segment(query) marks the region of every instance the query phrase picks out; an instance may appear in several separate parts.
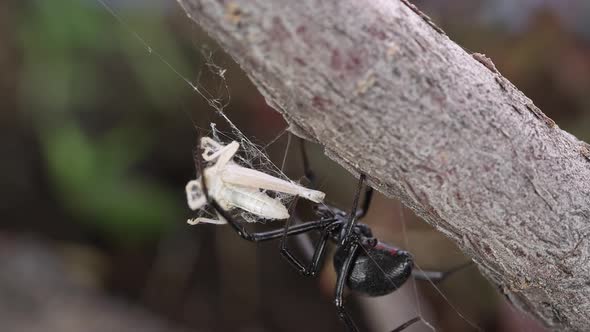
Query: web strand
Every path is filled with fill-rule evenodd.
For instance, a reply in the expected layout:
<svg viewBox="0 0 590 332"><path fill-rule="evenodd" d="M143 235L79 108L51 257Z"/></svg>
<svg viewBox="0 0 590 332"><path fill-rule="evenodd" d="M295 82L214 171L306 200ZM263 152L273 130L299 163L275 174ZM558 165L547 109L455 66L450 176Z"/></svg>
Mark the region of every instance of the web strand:
<svg viewBox="0 0 590 332"><path fill-rule="evenodd" d="M265 150L269 148L269 147L275 143L281 138L282 138L285 133L287 133L287 128L286 128L282 130L281 130L279 134L269 142L263 146L264 151Z"/></svg>
<svg viewBox="0 0 590 332"><path fill-rule="evenodd" d="M142 45L148 52L148 54L152 54L175 74L180 79L185 82L188 86L202 97L230 127L232 131L240 140L242 147L251 150L250 152L255 154L265 162L277 175L286 180L292 181L282 172L281 168L278 167L249 139L242 132L229 118L225 113L224 110L229 103L229 97L227 103L222 103L219 98L216 98L208 91L198 83L195 83L182 74L163 56L148 43L141 35L131 28L112 6L106 0L96 0L118 23ZM225 82L225 70L211 61L211 54L207 55L203 54L208 68L220 77L221 81L218 90L222 90L229 91Z"/></svg>
<svg viewBox="0 0 590 332"><path fill-rule="evenodd" d="M469 319L459 310L433 281L425 275L426 279L449 306L461 319L477 331L483 331L483 329ZM425 325L433 331L437 330L431 323L424 319L420 303L416 284L415 280L412 280L416 304L417 314ZM371 254L370 250L367 250L364 246L360 245L360 246L367 256L377 267L391 285L395 285L395 284ZM405 216L401 202L400 203L400 217L402 221L402 234L404 238L404 246L409 249L408 244L409 244L405 222ZM423 272L425 271L415 262L414 263L415 268Z"/></svg>
<svg viewBox="0 0 590 332"><path fill-rule="evenodd" d="M430 323L423 318L423 316L421 304L421 300L419 296L416 281L415 279L412 279L412 286L414 294L417 312L418 316L421 317L425 325L429 327L432 331L436 331L435 327ZM409 250L409 243L407 233L406 218L405 220L404 208L403 204L398 200L399 212L399 216L401 224L402 230L402 235L404 243L406 250Z"/></svg>
<svg viewBox="0 0 590 332"><path fill-rule="evenodd" d="M425 275L426 280L433 286L436 291L455 312L459 317L469 325L478 331L482 331L483 332L483 329L478 326L465 316L464 316L458 308L452 304L452 303L444 293L436 285L431 279L426 276ZM421 271L425 271L416 263L414 263L415 267Z"/></svg>
<svg viewBox="0 0 590 332"><path fill-rule="evenodd" d="M142 46L147 50L149 55L153 54L176 75L188 85L191 89L195 91L201 96L213 107L217 109L219 108L217 100L205 89L197 84L194 83L182 74L158 52L151 47L145 39L129 26L113 8L104 0L96 0L112 17L116 19L121 26L130 33L133 37L137 39Z"/></svg>
<svg viewBox="0 0 590 332"><path fill-rule="evenodd" d="M433 286L436 291L445 301L462 320L475 329L479 331L483 331L482 329L470 320L463 315L458 308L456 308L435 283L425 274L427 281ZM400 213L399 211L402 227L402 233L404 240L404 244L407 249L409 249L409 244L407 232L407 228L403 205L400 200L399 205ZM417 307L418 311L420 317L422 317L421 307L419 299L417 287L415 279L412 282L416 298ZM423 272L425 271L414 261L414 267ZM434 331L436 330L433 326L425 321L425 324Z"/></svg>
<svg viewBox="0 0 590 332"><path fill-rule="evenodd" d="M281 172L283 171L287 160L288 153L290 149L291 142L292 136L293 135L289 134L288 137L284 154L281 166Z"/></svg>
<svg viewBox="0 0 590 332"><path fill-rule="evenodd" d="M246 165L263 167L265 172L270 173L274 176L279 177L290 182L294 182L277 165L273 163L267 155L263 151L265 147L259 147L250 140L229 118L223 110L229 105L230 99L229 92L227 102L223 103L220 98L216 98L208 91L198 83L194 83L181 73L146 41L141 35L131 28L115 10L110 6L106 0L96 0L112 17L148 51L148 54L153 54L181 80L187 84L187 86L199 94L216 113L219 116L226 122L231 129L234 135L238 138L242 151L251 156L250 161L236 154ZM220 85L227 93L229 90L225 78L225 69L213 63L211 54L206 54L202 53L208 68L213 72L221 79ZM252 161L256 159L260 159L263 165L253 165ZM219 133L213 124L212 126L213 135ZM181 8L186 12L185 8L181 2L179 2ZM282 198L284 203L288 201L284 195ZM285 128L284 133L289 129ZM324 202L320 204L326 206Z"/></svg>
<svg viewBox="0 0 590 332"><path fill-rule="evenodd" d="M394 282L386 273L379 263L377 262L371 254L369 250L368 250L360 243L359 242L359 247L364 251L366 255L380 271L389 283L393 286L394 286L395 288L394 292L398 290L399 288L400 287L396 287ZM424 318L419 310L416 313L420 320L422 322L434 331L436 331L432 325L424 319Z"/></svg>
<svg viewBox="0 0 590 332"><path fill-rule="evenodd" d="M272 141L261 148L256 145L246 136L242 132L229 118L223 110L229 105L229 92L227 102L223 103L221 98L216 98L206 89L197 82L196 84L182 74L163 56L158 51L154 50L142 36L130 27L116 11L104 0L96 0L117 22L147 50L148 54L153 55L190 88L203 98L230 127L234 135L238 137L243 151L261 159L268 168L274 173L284 179L293 182L293 181L282 172L285 164L288 150L291 140L291 134L289 137L286 150L281 168L277 167L262 150L266 149L270 145L283 136L287 129L285 129ZM207 59L206 64L210 70L214 72L221 80L218 92L222 90L229 91L225 78L225 69L218 66L213 63L210 56L202 55ZM456 313L466 322L477 330L481 331L483 330L466 318L458 310L429 278L428 280L436 290ZM413 282L414 292L416 298L417 308L417 313L423 323L433 330L435 330L433 326L422 317L422 311L419 300L415 282ZM384 270L375 260L367 250L361 245L362 249L384 275L389 282L394 284L392 280L386 275ZM408 242L403 213L400 209L400 215L402 219L402 230L407 248ZM218 141L220 132L213 123L211 124L212 136ZM237 156L246 164L252 164L252 160ZM418 269L422 270L416 263L415 265ZM181 1L180 6L185 9ZM204 213L209 214L206 210Z"/></svg>

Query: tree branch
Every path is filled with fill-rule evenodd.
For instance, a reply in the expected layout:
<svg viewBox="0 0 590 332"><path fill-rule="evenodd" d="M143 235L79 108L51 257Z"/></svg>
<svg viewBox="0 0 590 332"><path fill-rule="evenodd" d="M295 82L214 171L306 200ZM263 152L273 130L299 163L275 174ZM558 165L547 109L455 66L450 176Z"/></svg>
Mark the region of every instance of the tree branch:
<svg viewBox="0 0 590 332"><path fill-rule="evenodd" d="M478 263L481 270L517 305L555 329L590 330L590 146L561 129L497 71L491 61L481 54L469 54L453 42L424 15L404 1L380 0L231 1L226 3L209 0L178 0L188 14L213 36L242 67L255 83L271 105L287 119L293 132L323 145L327 155L355 174L367 173L374 187L386 195L399 198L428 222L451 238Z"/></svg>

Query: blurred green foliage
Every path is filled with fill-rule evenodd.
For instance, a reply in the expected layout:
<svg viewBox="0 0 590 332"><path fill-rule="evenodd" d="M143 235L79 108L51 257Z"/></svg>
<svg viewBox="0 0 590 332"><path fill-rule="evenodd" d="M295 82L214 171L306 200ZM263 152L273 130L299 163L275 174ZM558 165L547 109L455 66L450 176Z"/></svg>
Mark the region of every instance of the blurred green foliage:
<svg viewBox="0 0 590 332"><path fill-rule="evenodd" d="M171 103L186 92L178 78L171 74L169 69L153 58L133 31L141 31L151 39L148 43L165 50L166 60L181 73L190 72L160 9L134 8L127 12L120 11L124 23L119 22L96 2L73 0L35 1L21 11L22 18L19 33L22 48L23 64L20 89L22 102L36 129L46 162L48 175L60 201L77 220L82 220L119 239L141 239L160 231L167 225L182 220L184 206L178 197L154 178L137 170L137 166L146 156L159 137L149 132L149 126L134 125L125 115L129 110L104 109L105 97L117 96L119 68L133 71L119 74L125 80L132 80L137 87L122 97L129 99L124 104L131 108L149 106L139 112L154 110L165 112L172 107Z"/></svg>

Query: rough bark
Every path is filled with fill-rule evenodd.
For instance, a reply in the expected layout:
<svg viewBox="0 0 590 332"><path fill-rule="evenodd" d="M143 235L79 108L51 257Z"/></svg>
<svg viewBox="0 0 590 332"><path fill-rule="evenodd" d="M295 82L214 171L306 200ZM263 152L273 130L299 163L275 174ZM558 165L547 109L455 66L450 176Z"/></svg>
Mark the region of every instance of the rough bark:
<svg viewBox="0 0 590 332"><path fill-rule="evenodd" d="M178 0L188 15L210 33L245 70L272 106L283 114L296 134L320 143L328 155L355 174L367 173L374 188L387 195L398 198L427 221L456 242L513 303L537 317L552 329L589 331L590 324L590 146L560 129L524 95L502 76L484 55L467 53L452 41L424 15L404 1L384 0L227 1L197 0Z"/></svg>

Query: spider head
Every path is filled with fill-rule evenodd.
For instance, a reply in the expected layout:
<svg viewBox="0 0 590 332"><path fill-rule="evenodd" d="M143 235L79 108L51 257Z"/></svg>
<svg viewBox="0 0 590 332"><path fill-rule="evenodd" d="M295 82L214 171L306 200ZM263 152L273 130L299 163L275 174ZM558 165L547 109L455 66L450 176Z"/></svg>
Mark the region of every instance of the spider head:
<svg viewBox="0 0 590 332"><path fill-rule="evenodd" d="M196 210L201 208L207 204L207 198L203 190L200 178L196 180L192 180L188 182L185 188L187 197L187 201L189 206L192 210Z"/></svg>
<svg viewBox="0 0 590 332"><path fill-rule="evenodd" d="M371 228L366 224L364 224L359 222L357 223L356 223L354 227L353 232L358 235L360 241L365 248L370 249L376 247L379 242L378 239L373 236Z"/></svg>

